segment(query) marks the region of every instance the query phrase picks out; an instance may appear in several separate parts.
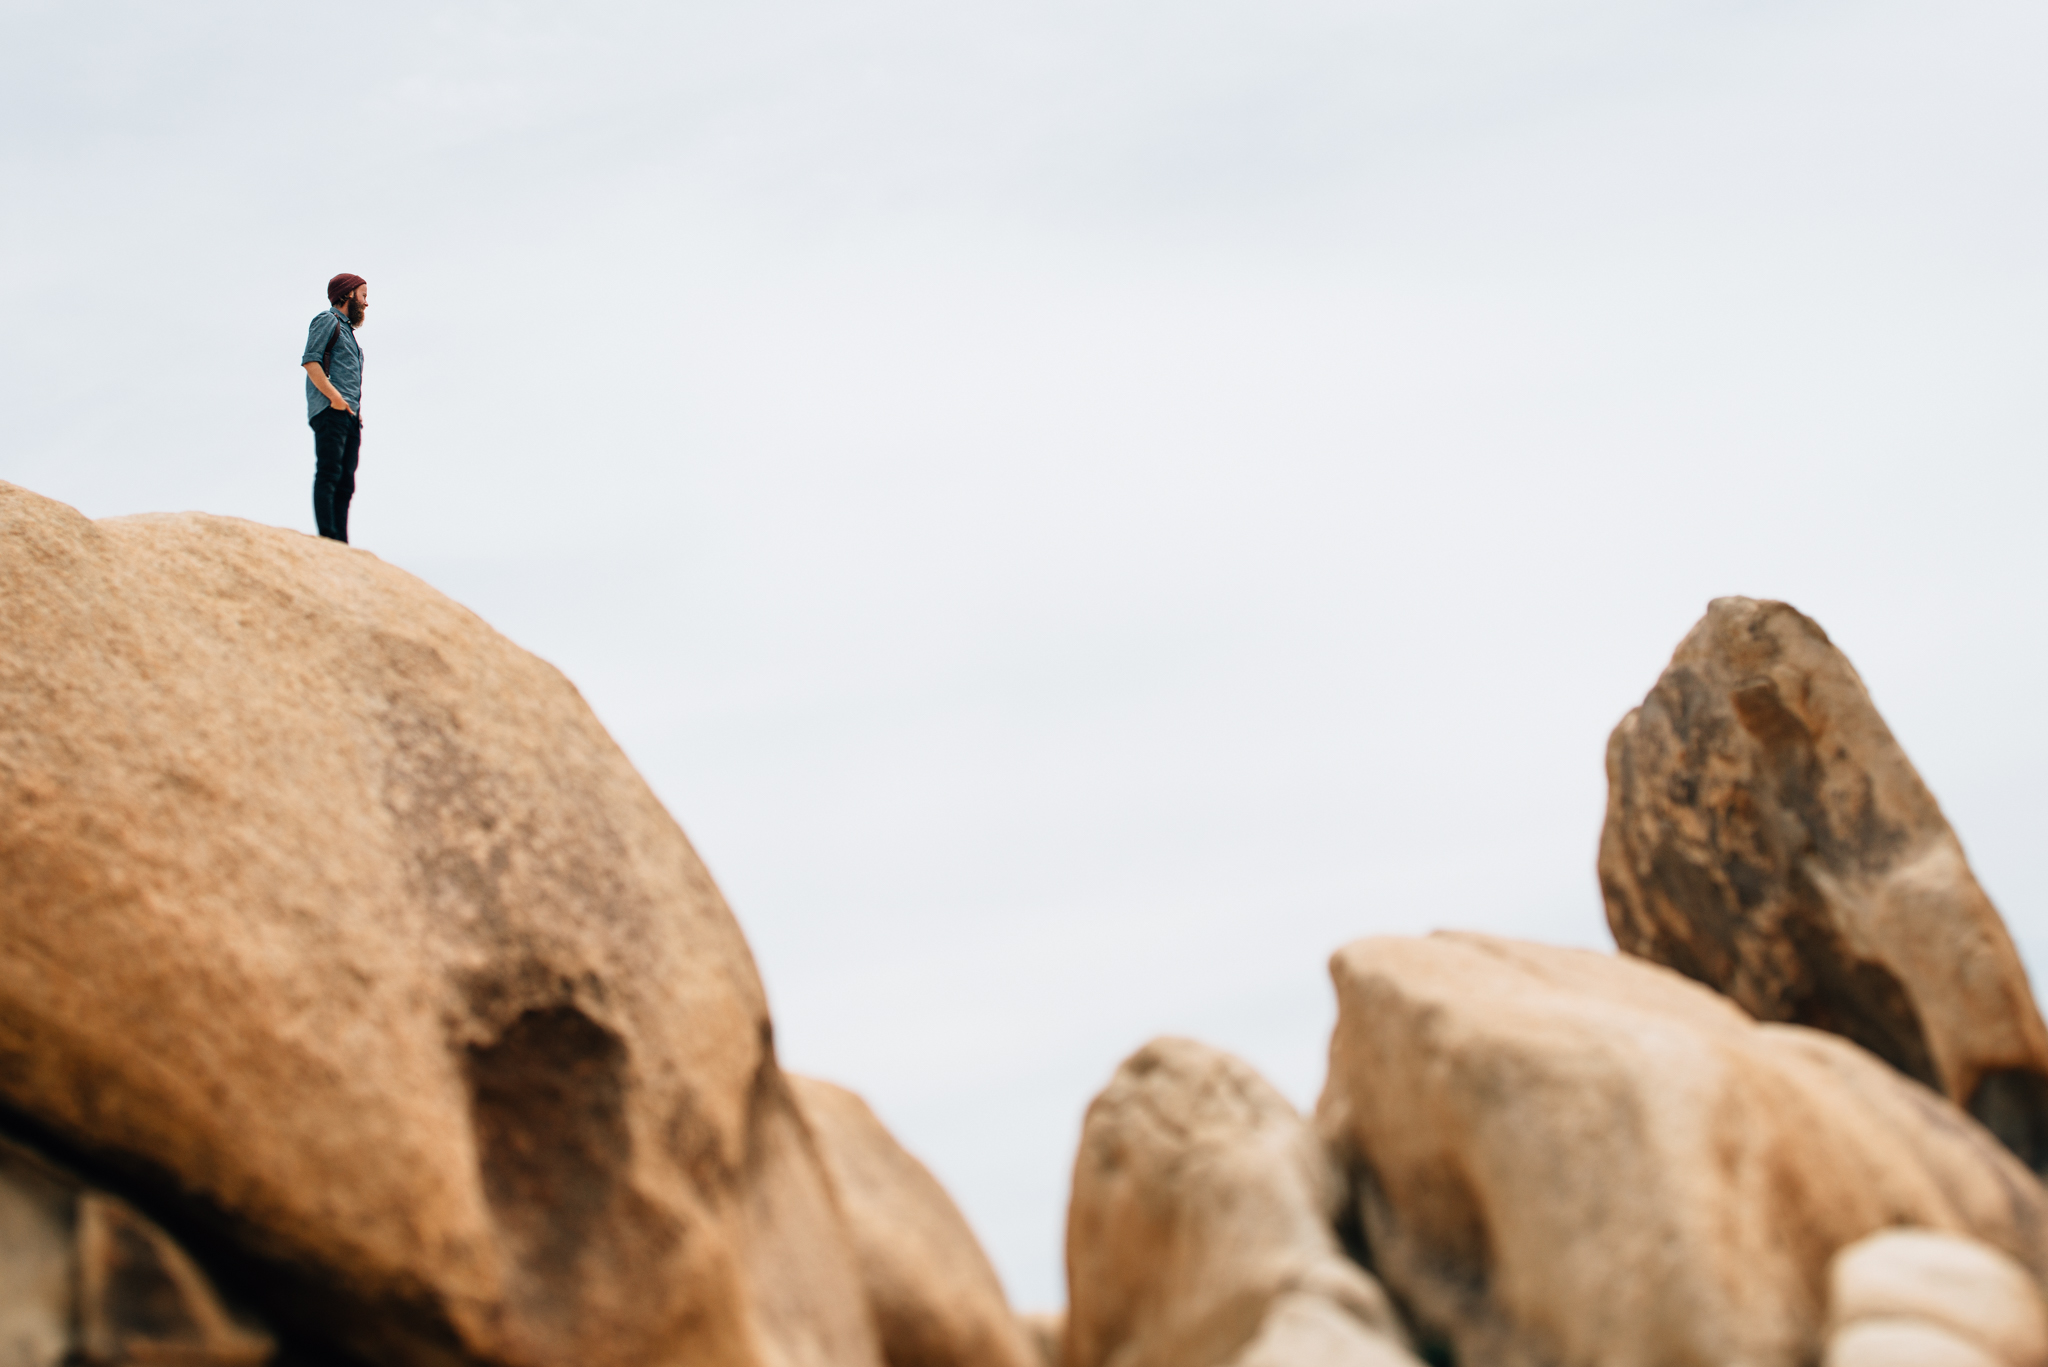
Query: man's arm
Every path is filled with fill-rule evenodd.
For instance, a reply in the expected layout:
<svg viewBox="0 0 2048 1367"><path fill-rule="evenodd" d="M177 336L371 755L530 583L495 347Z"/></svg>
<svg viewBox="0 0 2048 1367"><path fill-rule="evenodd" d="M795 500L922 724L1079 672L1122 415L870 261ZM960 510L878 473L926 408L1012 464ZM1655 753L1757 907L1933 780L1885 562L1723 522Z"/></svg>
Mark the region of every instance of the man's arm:
<svg viewBox="0 0 2048 1367"><path fill-rule="evenodd" d="M326 397L331 405L342 412L352 411L348 402L332 384L320 363L316 361L304 362L303 367L314 387Z"/></svg>

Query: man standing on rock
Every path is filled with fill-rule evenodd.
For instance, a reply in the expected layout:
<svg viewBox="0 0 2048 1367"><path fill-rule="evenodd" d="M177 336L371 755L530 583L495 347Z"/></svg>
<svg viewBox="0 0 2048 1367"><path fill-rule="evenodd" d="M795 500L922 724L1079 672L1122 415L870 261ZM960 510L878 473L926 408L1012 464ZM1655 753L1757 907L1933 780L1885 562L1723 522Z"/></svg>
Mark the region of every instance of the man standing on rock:
<svg viewBox="0 0 2048 1367"><path fill-rule="evenodd" d="M362 277L344 272L329 280L326 293L332 306L312 319L302 362L307 378L306 393L310 425L315 435L316 463L313 499L318 535L347 543L348 507L353 494L361 437L360 403L363 356L355 335L366 314L367 286Z"/></svg>

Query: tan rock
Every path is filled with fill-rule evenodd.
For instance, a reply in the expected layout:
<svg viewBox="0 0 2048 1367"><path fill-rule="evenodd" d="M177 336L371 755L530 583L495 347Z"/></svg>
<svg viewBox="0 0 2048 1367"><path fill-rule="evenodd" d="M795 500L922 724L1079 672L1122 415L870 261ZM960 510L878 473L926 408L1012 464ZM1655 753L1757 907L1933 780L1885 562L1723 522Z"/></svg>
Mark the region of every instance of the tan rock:
<svg viewBox="0 0 2048 1367"><path fill-rule="evenodd" d="M858 1095L829 1083L792 1075L790 1080L800 1107L813 1132L857 1256L868 1301L880 1333L883 1355L890 1367L1038 1367L1034 1347L1011 1310L996 1273L961 1212L931 1173L901 1146Z"/></svg>
<svg viewBox="0 0 2048 1367"><path fill-rule="evenodd" d="M0 1050L0 1100L107 1165L240 1263L234 1279L263 1287L280 1334L381 1364L485 1362L512 1367L875 1367L873 1330L821 1168L774 1056L764 996L741 933L686 839L563 676L430 588L358 549L230 519L190 514L89 521L67 507L0 483Z"/></svg>
<svg viewBox="0 0 2048 1367"><path fill-rule="evenodd" d="M1233 1367L1421 1367L1421 1361L1410 1350L1404 1333L1396 1329L1390 1315L1375 1315L1375 1328L1362 1322L1355 1306L1346 1303L1347 1297L1320 1290L1291 1292L1276 1298L1270 1305L1251 1343L1229 1359Z"/></svg>
<svg viewBox="0 0 2048 1367"><path fill-rule="evenodd" d="M1020 1325L1033 1349L1038 1367L1060 1367L1064 1357L1065 1312L1028 1312L1018 1316Z"/></svg>
<svg viewBox="0 0 2048 1367"><path fill-rule="evenodd" d="M2048 1313L2033 1277L2013 1259L1975 1240L1933 1231L1900 1229L1881 1232L1843 1249L1834 1258L1829 1277L1830 1360L1860 1361L1874 1351L1879 1326L1889 1335L1904 1326L1962 1341L2001 1367L2048 1367Z"/></svg>
<svg viewBox="0 0 2048 1367"><path fill-rule="evenodd" d="M77 1348L78 1308L75 1301L78 1277L75 1235L79 1184L14 1145L0 1140L0 1363L8 1367L55 1367Z"/></svg>
<svg viewBox="0 0 2048 1367"><path fill-rule="evenodd" d="M1607 749L1609 800L1598 865L1610 924L1619 946L1718 988L1759 1018L1799 1023L1842 1034L1963 1104L2037 1171L2048 1167L2048 1036L2014 947L1994 907L1974 879L1955 834L1875 708L1855 671L1817 625L1785 604L1724 597L1689 634L1646 701L1619 724Z"/></svg>
<svg viewBox="0 0 2048 1367"><path fill-rule="evenodd" d="M1403 1330L1382 1289L1344 1255L1332 1230L1342 1196L1341 1182L1307 1123L1275 1089L1240 1059L1185 1039L1160 1039L1128 1058L1088 1110L1075 1167L1067 1234L1069 1295L1065 1367L1415 1367Z"/></svg>
<svg viewBox="0 0 2048 1367"><path fill-rule="evenodd" d="M1332 959L1340 1013L1317 1124L1352 1177L1360 1226L1375 1270L1427 1331L1450 1339L1458 1361L1510 1367L1653 1363L1661 1367L1800 1367L1821 1355L1828 1262L1841 1247L1898 1223L1970 1235L2005 1251L2037 1275L2048 1261L2048 1192L1984 1130L1939 1096L1829 1033L1753 1021L1725 998L1644 960L1461 935L1361 940Z"/></svg>
<svg viewBox="0 0 2048 1367"><path fill-rule="evenodd" d="M2008 1367L2001 1361L1972 1342L1948 1331L1913 1321L1862 1321L1830 1339L1821 1367Z"/></svg>
<svg viewBox="0 0 2048 1367"><path fill-rule="evenodd" d="M184 1250L139 1212L23 1146L0 1139L0 1363L7 1367L68 1367L72 1364L176 1363L183 1367L265 1367L276 1351L269 1335L226 1307L212 1283Z"/></svg>

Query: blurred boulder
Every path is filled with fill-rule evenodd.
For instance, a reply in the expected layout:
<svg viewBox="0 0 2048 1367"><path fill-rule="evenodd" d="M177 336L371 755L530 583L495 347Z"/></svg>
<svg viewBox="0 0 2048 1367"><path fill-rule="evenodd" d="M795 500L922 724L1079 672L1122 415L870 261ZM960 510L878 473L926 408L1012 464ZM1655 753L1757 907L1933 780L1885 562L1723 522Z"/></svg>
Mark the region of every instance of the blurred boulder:
<svg viewBox="0 0 2048 1367"><path fill-rule="evenodd" d="M1028 1312L1019 1316L1019 1323L1034 1351L1036 1367L1061 1367L1064 1354L1065 1313L1059 1312Z"/></svg>
<svg viewBox="0 0 2048 1367"><path fill-rule="evenodd" d="M2048 1168L2048 1036L2010 937L1934 799L1877 712L1855 670L1816 624L1785 604L1724 597L1686 637L1650 695L1614 731L1607 752L1609 796L1598 866L1609 921L1619 947L1716 987L1759 1018L1803 1024L1842 1035L1964 1105L2036 1171Z"/></svg>
<svg viewBox="0 0 2048 1367"><path fill-rule="evenodd" d="M1317 1124L1351 1178L1360 1240L1374 1271L1414 1317L1420 1336L1448 1340L1458 1361L1498 1367L1616 1363L1805 1367L1822 1352L1827 1268L1837 1249L1902 1222L1972 1236L2005 1251L2037 1276L2048 1260L2048 1193L1993 1137L1945 1099L1834 1035L1757 1021L1706 988L1643 960L1463 935L1361 940L1332 959L1340 1010Z"/></svg>
<svg viewBox="0 0 2048 1367"><path fill-rule="evenodd" d="M2033 1277L2010 1257L1974 1240L1928 1230L1882 1231L1837 1253L1829 1274L1829 1346L1824 1361L1827 1367L1885 1367L1893 1363L1935 1367L1943 1363L1983 1363L1990 1367L2048 1367L2048 1315Z"/></svg>
<svg viewBox="0 0 2048 1367"><path fill-rule="evenodd" d="M852 1243L888 1367L1038 1367L1034 1346L1009 1306L1000 1281L962 1214L932 1174L900 1145L858 1095L829 1083L792 1075L790 1082L815 1138Z"/></svg>
<svg viewBox="0 0 2048 1367"><path fill-rule="evenodd" d="M0 1367L118 1367L169 1362L188 1367L263 1367L275 1356L269 1334L226 1306L207 1275L161 1229L115 1196L95 1188L27 1147L0 1139Z"/></svg>
<svg viewBox="0 0 2048 1367"><path fill-rule="evenodd" d="M1821 1367L2006 1367L1999 1361L1968 1340L1948 1331L1914 1321L1886 1320L1860 1322L1830 1339Z"/></svg>
<svg viewBox="0 0 2048 1367"><path fill-rule="evenodd" d="M0 1100L109 1173L177 1233L219 1249L289 1349L369 1363L543 1367L874 1367L880 1360L857 1274L820 1165L774 1054L765 998L741 932L689 843L565 678L426 585L357 548L226 518L190 514L89 521L69 508L0 482L0 1047Z"/></svg>
<svg viewBox="0 0 2048 1367"><path fill-rule="evenodd" d="M1415 1367L1404 1330L1381 1287L1346 1257L1332 1228L1343 1199L1340 1179L1307 1123L1271 1085L1241 1060L1190 1040L1155 1040L1125 1061L1087 1112L1075 1166L1067 1233L1069 1296L1064 1367Z"/></svg>

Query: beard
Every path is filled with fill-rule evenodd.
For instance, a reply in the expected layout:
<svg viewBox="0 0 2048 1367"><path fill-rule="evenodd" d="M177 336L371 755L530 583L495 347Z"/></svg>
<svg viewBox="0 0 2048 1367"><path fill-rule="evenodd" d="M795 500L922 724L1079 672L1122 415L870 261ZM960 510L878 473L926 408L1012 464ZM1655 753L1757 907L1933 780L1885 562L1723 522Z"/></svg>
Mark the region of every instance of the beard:
<svg viewBox="0 0 2048 1367"><path fill-rule="evenodd" d="M351 297L346 302L346 311L349 323L353 327L362 326L366 315L366 307Z"/></svg>

